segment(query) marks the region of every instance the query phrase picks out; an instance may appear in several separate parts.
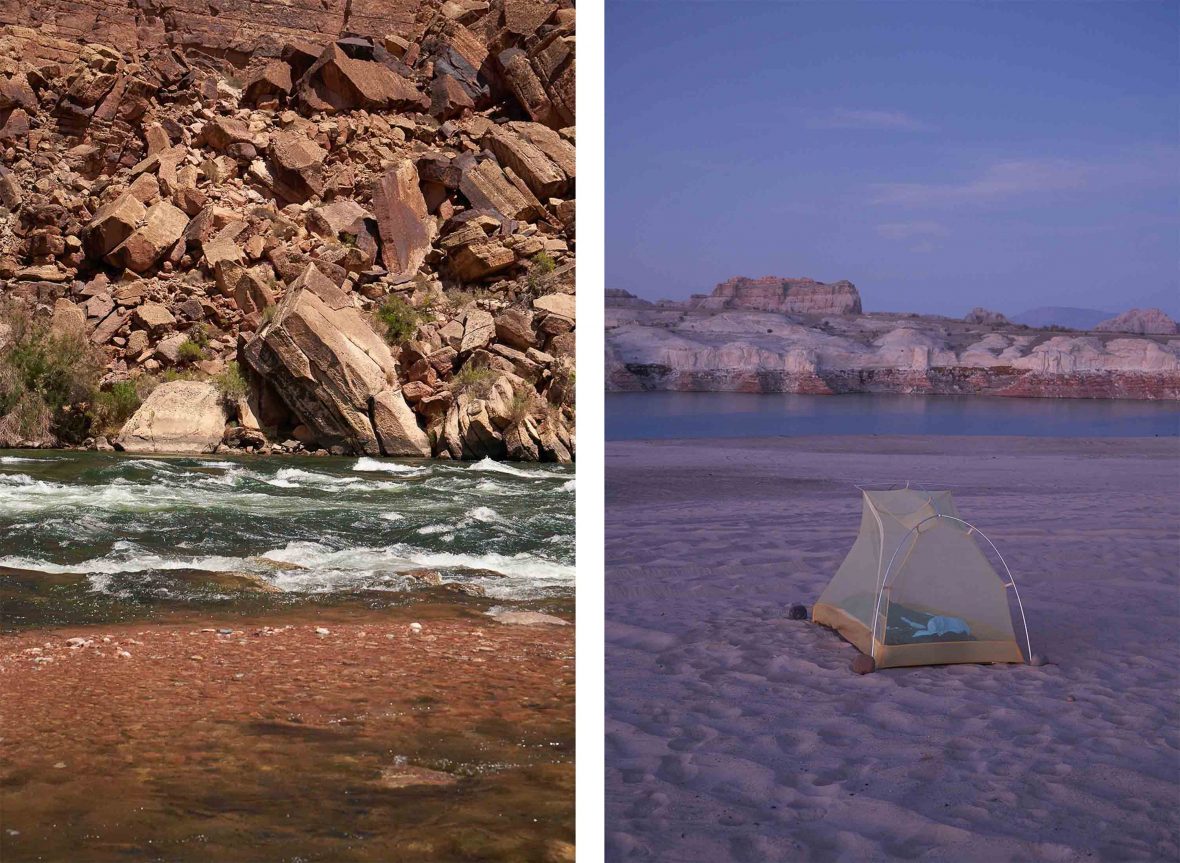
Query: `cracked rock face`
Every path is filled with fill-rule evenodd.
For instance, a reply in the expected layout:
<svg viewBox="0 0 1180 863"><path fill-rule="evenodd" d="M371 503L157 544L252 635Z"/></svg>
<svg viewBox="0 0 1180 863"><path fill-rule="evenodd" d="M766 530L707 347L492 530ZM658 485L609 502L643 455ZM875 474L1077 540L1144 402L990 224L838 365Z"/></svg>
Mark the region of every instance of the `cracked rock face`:
<svg viewBox="0 0 1180 863"><path fill-rule="evenodd" d="M390 351L346 294L314 266L310 266L289 286L273 317L245 347L244 356L249 365L275 389L304 425L315 432L319 440L328 445L342 445L368 455L413 456L430 457L430 442L416 421L400 390L397 363Z"/></svg>

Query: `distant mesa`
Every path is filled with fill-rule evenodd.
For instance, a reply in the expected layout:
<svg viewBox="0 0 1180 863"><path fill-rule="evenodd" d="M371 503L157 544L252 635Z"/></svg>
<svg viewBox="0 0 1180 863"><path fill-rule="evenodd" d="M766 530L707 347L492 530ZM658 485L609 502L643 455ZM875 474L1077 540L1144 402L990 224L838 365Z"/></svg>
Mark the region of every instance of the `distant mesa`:
<svg viewBox="0 0 1180 863"><path fill-rule="evenodd" d="M821 283L808 278L795 279L772 276L756 279L736 277L717 285L710 296L694 295L689 302L690 306L706 310L740 309L795 314L860 314L862 310L860 295L853 283L843 280L833 283Z"/></svg>
<svg viewBox="0 0 1180 863"><path fill-rule="evenodd" d="M1093 327L1095 331L1126 333L1140 335L1174 335L1178 333L1177 323L1159 308L1140 309L1136 308L1100 322Z"/></svg>
<svg viewBox="0 0 1180 863"><path fill-rule="evenodd" d="M626 308L649 308L654 305L650 302L640 298L623 289L611 288L607 288L604 295L606 305L615 307Z"/></svg>

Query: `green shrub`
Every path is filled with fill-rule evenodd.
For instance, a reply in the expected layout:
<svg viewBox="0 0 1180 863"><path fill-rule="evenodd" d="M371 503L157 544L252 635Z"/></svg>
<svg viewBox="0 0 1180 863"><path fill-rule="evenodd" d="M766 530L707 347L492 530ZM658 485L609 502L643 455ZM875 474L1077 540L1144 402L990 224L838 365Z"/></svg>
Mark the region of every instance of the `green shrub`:
<svg viewBox="0 0 1180 863"><path fill-rule="evenodd" d="M204 325L198 323L189 330L188 337L188 341L203 349L207 347L209 343L209 337Z"/></svg>
<svg viewBox="0 0 1180 863"><path fill-rule="evenodd" d="M522 425L526 419L540 414L545 410L541 399L534 390L521 388L516 391L509 407L509 419L512 426Z"/></svg>
<svg viewBox="0 0 1180 863"><path fill-rule="evenodd" d="M201 346L194 341L188 340L181 344L178 350L178 356L181 362L188 364L194 363L204 358L204 352Z"/></svg>
<svg viewBox="0 0 1180 863"><path fill-rule="evenodd" d="M450 391L457 396L461 394L468 394L478 398L483 398L488 395L498 375L495 371L485 367L476 367L469 363L455 374L449 383Z"/></svg>
<svg viewBox="0 0 1180 863"><path fill-rule="evenodd" d="M376 317L385 329L385 337L387 342L392 345L397 345L406 341L414 335L421 320L421 313L398 295L390 295L376 313Z"/></svg>
<svg viewBox="0 0 1180 863"><path fill-rule="evenodd" d="M8 332L6 344L0 351L0 416L4 421L4 437L11 438L15 432L22 439L43 440L52 435L66 442L76 442L86 435L88 421L84 412L71 409L90 400L101 373L102 364L94 348L83 335L53 333L46 319L34 319L26 308L11 302L0 310L0 325Z"/></svg>
<svg viewBox="0 0 1180 863"><path fill-rule="evenodd" d="M541 251L532 258L532 264L531 271L535 273L539 276L547 275L555 270L556 266L554 259L545 251Z"/></svg>
<svg viewBox="0 0 1180 863"><path fill-rule="evenodd" d="M237 362L232 360L215 379L215 384L221 392L225 401L232 404L245 397L248 390L248 385Z"/></svg>
<svg viewBox="0 0 1180 863"><path fill-rule="evenodd" d="M115 383L107 390L96 393L90 407L91 431L99 434L118 430L142 403L136 382L128 380Z"/></svg>

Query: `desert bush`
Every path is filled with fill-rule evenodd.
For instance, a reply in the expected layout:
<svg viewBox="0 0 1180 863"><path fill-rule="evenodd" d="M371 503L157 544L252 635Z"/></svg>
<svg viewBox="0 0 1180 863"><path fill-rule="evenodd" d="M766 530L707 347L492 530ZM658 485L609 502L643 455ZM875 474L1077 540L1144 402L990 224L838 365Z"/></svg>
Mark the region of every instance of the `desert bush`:
<svg viewBox="0 0 1180 863"><path fill-rule="evenodd" d="M89 413L92 433L102 434L118 430L131 417L142 402L136 382L128 380L115 383L107 390L96 393L91 403Z"/></svg>
<svg viewBox="0 0 1180 863"><path fill-rule="evenodd" d="M541 416L546 409L544 402L533 389L521 387L517 389L509 406L509 418L511 426L517 426L523 424L527 418Z"/></svg>
<svg viewBox="0 0 1180 863"><path fill-rule="evenodd" d="M385 330L385 340L392 345L397 345L406 341L414 335L421 320L421 313L399 296L390 294L376 313L376 317Z"/></svg>
<svg viewBox="0 0 1180 863"><path fill-rule="evenodd" d="M0 323L7 332L7 339L0 351L0 418L4 418L5 438L11 440L15 432L23 440L44 440L52 436L68 442L76 442L86 435L88 420L85 412L71 409L87 402L92 396L101 372L100 359L89 341L79 334L53 332L46 319L37 319L22 305L11 303L0 309Z"/></svg>
<svg viewBox="0 0 1180 863"><path fill-rule="evenodd" d="M41 397L26 391L17 398L0 418L0 446L15 446L24 441L43 441L50 437L52 425L52 413Z"/></svg>
<svg viewBox="0 0 1180 863"><path fill-rule="evenodd" d="M467 394L479 398L485 398L490 392L493 384L498 376L496 372L486 367L478 367L469 363L461 368L452 378L448 385L450 390L454 395Z"/></svg>
<svg viewBox="0 0 1180 863"><path fill-rule="evenodd" d="M187 340L181 344L178 350L178 356L181 362L188 364L198 362L204 358L204 352L201 346L192 340Z"/></svg>
<svg viewBox="0 0 1180 863"><path fill-rule="evenodd" d="M240 367L236 361L230 361L220 374L216 376L215 383L227 404L235 404L241 398L246 396L248 389L247 382L241 371Z"/></svg>
<svg viewBox="0 0 1180 863"><path fill-rule="evenodd" d="M209 343L209 336L207 330L203 324L198 323L191 328L188 333L188 341L203 349L207 347Z"/></svg>

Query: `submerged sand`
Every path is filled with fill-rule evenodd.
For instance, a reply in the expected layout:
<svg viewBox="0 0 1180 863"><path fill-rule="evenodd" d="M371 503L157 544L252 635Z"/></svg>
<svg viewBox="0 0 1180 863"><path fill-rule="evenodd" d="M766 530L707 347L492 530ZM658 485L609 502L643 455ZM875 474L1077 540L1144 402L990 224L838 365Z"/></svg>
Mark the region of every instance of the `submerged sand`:
<svg viewBox="0 0 1180 863"><path fill-rule="evenodd" d="M843 438L608 443L607 447L607 823L609 859L679 861L989 861L1176 860L1180 852L1180 449L1177 439L1051 439L947 437ZM1000 546L1021 587L1035 651L1053 663L1042 667L969 665L889 670L861 677L848 670L856 650L828 630L785 617L790 603L813 604L854 540L860 520L859 486L908 481L954 490L960 512Z"/></svg>
<svg viewBox="0 0 1180 863"><path fill-rule="evenodd" d="M30 630L0 637L0 860L8 861L296 861L487 860L572 859L574 831L574 626L508 624L454 606L320 610L189 622L156 622Z"/></svg>

